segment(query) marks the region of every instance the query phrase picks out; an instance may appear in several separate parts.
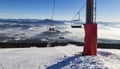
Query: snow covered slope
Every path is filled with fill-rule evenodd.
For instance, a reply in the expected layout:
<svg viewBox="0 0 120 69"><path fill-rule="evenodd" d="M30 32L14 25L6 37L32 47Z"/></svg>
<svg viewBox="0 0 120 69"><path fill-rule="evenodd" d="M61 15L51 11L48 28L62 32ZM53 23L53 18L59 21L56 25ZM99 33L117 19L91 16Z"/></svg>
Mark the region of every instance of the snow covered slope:
<svg viewBox="0 0 120 69"><path fill-rule="evenodd" d="M83 49L83 47L80 47L72 45L68 45L68 46L49 47L45 48L34 48L36 47L30 48L22 48L0 49L0 69L120 69L120 50L114 49L98 49L98 53L97 56L81 56L81 53Z"/></svg>

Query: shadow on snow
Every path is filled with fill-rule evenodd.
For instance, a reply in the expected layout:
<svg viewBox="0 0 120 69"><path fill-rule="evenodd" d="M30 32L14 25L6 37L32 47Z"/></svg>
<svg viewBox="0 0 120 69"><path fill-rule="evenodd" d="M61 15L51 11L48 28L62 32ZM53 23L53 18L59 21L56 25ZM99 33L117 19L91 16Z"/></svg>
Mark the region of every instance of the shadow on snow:
<svg viewBox="0 0 120 69"><path fill-rule="evenodd" d="M76 55L66 59L62 61L57 63L58 64L55 64L45 69L57 69L55 68L59 69L63 68L65 66L69 65L71 61L74 61L75 59L80 57L81 55L82 57L82 53L78 54L76 54Z"/></svg>

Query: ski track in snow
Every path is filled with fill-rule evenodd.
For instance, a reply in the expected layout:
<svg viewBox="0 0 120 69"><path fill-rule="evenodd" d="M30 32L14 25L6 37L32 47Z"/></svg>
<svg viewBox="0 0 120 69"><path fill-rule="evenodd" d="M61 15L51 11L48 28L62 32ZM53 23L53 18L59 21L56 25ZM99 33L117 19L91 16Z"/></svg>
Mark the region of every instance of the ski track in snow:
<svg viewBox="0 0 120 69"><path fill-rule="evenodd" d="M120 61L120 54L119 56L120 50L112 49L98 49L97 56L81 56L82 49L83 47L76 46L72 45L68 45L68 46L49 47L45 48L34 48L36 47L30 48L18 48L4 49L0 49L0 69L120 69L120 65L119 67ZM117 55L116 53L117 51Z"/></svg>

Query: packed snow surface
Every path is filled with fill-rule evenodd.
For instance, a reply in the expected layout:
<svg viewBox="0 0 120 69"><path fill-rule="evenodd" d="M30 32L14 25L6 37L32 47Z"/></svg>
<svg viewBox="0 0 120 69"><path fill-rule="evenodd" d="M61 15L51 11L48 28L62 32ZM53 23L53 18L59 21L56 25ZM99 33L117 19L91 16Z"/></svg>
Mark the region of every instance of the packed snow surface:
<svg viewBox="0 0 120 69"><path fill-rule="evenodd" d="M81 53L83 49L83 46L68 45L66 46L50 47L42 48L38 48L34 47L30 48L16 48L0 49L0 69L120 69L120 50L114 49L98 49L97 56L82 56Z"/></svg>

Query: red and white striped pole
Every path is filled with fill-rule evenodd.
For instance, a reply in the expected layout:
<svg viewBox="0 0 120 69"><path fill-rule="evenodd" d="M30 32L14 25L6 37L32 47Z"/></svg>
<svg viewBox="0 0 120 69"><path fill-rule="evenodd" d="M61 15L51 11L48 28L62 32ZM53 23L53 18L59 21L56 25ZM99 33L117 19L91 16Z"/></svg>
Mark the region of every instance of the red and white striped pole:
<svg viewBox="0 0 120 69"><path fill-rule="evenodd" d="M93 21L94 15L94 0L87 0L86 5L87 5L86 8L86 24L84 24L85 34L84 44L83 55L96 55L97 53L97 24L93 22L94 20Z"/></svg>

